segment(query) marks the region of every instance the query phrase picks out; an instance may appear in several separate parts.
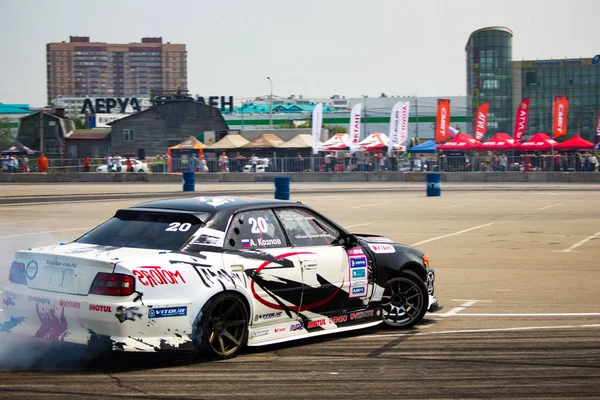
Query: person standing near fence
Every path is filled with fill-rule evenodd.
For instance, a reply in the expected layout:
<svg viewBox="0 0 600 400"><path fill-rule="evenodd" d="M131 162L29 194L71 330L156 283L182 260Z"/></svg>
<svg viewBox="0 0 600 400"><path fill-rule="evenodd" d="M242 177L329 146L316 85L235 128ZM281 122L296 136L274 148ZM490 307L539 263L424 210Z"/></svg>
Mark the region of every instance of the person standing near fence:
<svg viewBox="0 0 600 400"><path fill-rule="evenodd" d="M30 171L29 166L29 161L26 155L24 155L22 161L22 172L28 173Z"/></svg>
<svg viewBox="0 0 600 400"><path fill-rule="evenodd" d="M502 152L498 158L498 167L500 172L505 172L507 169L507 165L508 161L507 156L503 153Z"/></svg>
<svg viewBox="0 0 600 400"><path fill-rule="evenodd" d="M91 165L91 161L90 157L86 157L88 156L84 157L82 164L83 164L83 172L90 172Z"/></svg>
<svg viewBox="0 0 600 400"><path fill-rule="evenodd" d="M256 172L256 168L258 161L258 157L253 153L251 157L251 170L252 172Z"/></svg>
<svg viewBox="0 0 600 400"><path fill-rule="evenodd" d="M114 159L113 161L115 165L116 171L116 172L120 172L122 171L122 167L121 158L120 154L117 154Z"/></svg>
<svg viewBox="0 0 600 400"><path fill-rule="evenodd" d="M45 153L41 152L40 156L37 161L38 168L38 172L43 173L47 173L48 166L49 162L47 156L46 158Z"/></svg>
<svg viewBox="0 0 600 400"><path fill-rule="evenodd" d="M129 172L134 172L133 164L129 157L127 157L126 162L126 171Z"/></svg>

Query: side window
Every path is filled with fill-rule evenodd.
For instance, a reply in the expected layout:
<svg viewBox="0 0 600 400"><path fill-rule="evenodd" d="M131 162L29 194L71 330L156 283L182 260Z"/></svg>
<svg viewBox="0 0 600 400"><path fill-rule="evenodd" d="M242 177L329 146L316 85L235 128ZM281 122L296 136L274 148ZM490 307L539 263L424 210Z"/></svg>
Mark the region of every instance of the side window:
<svg viewBox="0 0 600 400"><path fill-rule="evenodd" d="M315 216L311 213L302 209L278 209L276 212L283 225L286 232L293 246L318 246L331 245L334 240L339 236L340 232L325 221Z"/></svg>
<svg viewBox="0 0 600 400"><path fill-rule="evenodd" d="M226 236L225 245L225 249L252 249L271 248L286 247L285 237L275 216L271 210L256 210L252 211L244 212L235 215Z"/></svg>

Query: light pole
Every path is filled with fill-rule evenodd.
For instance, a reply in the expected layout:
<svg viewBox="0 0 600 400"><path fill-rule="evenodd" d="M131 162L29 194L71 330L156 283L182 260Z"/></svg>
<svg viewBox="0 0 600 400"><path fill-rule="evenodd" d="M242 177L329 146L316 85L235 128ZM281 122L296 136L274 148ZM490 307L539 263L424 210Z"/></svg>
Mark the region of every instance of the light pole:
<svg viewBox="0 0 600 400"><path fill-rule="evenodd" d="M270 83L270 89L269 108L269 129L272 129L272 113L273 93L273 85L272 81L270 77L267 77Z"/></svg>

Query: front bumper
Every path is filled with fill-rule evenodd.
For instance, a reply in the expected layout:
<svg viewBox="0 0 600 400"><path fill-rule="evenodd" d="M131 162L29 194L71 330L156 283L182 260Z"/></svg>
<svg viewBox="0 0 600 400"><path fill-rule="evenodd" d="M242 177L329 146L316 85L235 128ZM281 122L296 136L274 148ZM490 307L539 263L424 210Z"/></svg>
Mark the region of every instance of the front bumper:
<svg viewBox="0 0 600 400"><path fill-rule="evenodd" d="M431 268L427 268L427 278L426 285L429 297L428 312L435 312L441 310L443 306L440 306L438 301L434 293L435 271Z"/></svg>
<svg viewBox="0 0 600 400"><path fill-rule="evenodd" d="M191 324L188 316L161 318L149 318L151 308L180 306L189 308L189 304L160 304L146 305L139 301L133 302L135 295L125 298L96 295L85 296L51 292L32 289L21 285L13 285L3 288L3 315L4 322L0 324L0 331L23 337L31 337L46 340L85 345L103 350L152 352L162 350L191 350L193 346L190 339L191 331Z"/></svg>

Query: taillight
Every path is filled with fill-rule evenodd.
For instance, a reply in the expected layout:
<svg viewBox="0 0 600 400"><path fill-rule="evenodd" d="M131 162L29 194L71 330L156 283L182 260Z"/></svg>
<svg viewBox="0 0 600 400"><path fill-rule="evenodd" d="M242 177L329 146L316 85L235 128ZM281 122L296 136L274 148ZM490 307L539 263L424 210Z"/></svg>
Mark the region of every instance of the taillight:
<svg viewBox="0 0 600 400"><path fill-rule="evenodd" d="M9 281L14 283L27 285L26 275L25 264L19 262L13 261L10 268L9 277Z"/></svg>
<svg viewBox="0 0 600 400"><path fill-rule="evenodd" d="M114 296L126 296L131 295L134 291L134 277L129 275L122 274L98 273L94 279L90 289L90 294L94 294Z"/></svg>

